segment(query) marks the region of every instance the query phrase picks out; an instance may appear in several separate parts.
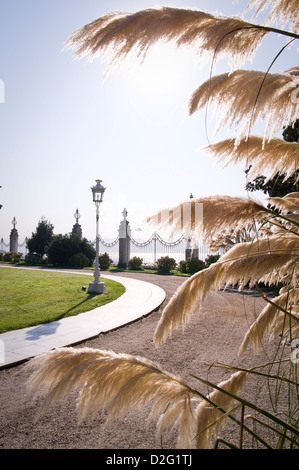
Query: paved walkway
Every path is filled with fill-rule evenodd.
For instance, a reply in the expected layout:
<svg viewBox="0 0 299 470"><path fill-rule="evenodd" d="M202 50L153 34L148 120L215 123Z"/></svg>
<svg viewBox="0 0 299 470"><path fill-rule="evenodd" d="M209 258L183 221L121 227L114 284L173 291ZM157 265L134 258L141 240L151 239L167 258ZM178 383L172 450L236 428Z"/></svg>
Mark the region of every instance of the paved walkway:
<svg viewBox="0 0 299 470"><path fill-rule="evenodd" d="M165 291L159 287L151 283L124 277L103 274L103 278L112 279L124 285L126 289L125 293L115 301L88 312L49 323L0 334L0 369L20 363L37 355L57 347L69 346L74 345L99 335L135 321L142 317L147 315L159 307L165 299Z"/></svg>

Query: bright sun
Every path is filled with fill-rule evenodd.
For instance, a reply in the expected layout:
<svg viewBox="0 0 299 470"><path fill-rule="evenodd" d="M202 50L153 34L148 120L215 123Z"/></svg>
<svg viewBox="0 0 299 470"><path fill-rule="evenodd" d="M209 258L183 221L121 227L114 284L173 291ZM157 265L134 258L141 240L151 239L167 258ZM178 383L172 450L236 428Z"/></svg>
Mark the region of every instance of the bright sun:
<svg viewBox="0 0 299 470"><path fill-rule="evenodd" d="M162 42L158 42L149 50L143 63L141 64L137 61L131 62L128 68L128 76L134 83L139 88L147 93L156 94L163 94L167 91L171 92L175 88L188 76L188 70L190 70L190 60L194 60L194 53L190 55L186 49L179 49L174 44Z"/></svg>
<svg viewBox="0 0 299 470"><path fill-rule="evenodd" d="M143 62L136 58L136 53L128 56L121 64L118 71L122 74L121 88L126 97L126 103L140 116L141 120L155 126L163 126L171 121L178 110L185 112L185 106L190 94L194 89L194 81L198 81L198 57L193 49L183 48L178 48L174 43L159 41L149 49Z"/></svg>

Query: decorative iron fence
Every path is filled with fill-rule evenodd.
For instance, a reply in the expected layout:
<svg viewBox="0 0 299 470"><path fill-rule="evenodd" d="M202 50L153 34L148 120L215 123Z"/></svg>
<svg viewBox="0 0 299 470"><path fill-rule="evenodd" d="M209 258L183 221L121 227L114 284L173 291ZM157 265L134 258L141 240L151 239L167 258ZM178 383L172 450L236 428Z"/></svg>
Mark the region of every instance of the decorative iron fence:
<svg viewBox="0 0 299 470"><path fill-rule="evenodd" d="M131 258L135 256L142 257L144 264L154 264L161 256L169 256L174 258L178 263L186 258L186 250L188 247L188 240L182 235L177 241L170 242L164 241L159 234L155 232L147 241L143 242L136 241L131 235L130 238L130 254ZM99 240L100 253L108 253L114 264L118 264L119 256L119 236L113 242L106 242L100 235ZM206 246L202 244L198 246L198 257L204 260L209 253ZM28 252L27 245L27 238L22 243L18 243L18 251L25 257ZM4 253L9 251L10 243L1 238L0 243L0 252ZM95 246L95 240L91 243Z"/></svg>
<svg viewBox="0 0 299 470"><path fill-rule="evenodd" d="M103 253L107 252L115 265L116 264L118 263L119 255L119 237L117 237L114 241L110 242L105 242L101 236L99 236L99 253ZM96 241L95 240L93 243L94 247L96 243Z"/></svg>
<svg viewBox="0 0 299 470"><path fill-rule="evenodd" d="M167 242L162 239L159 234L155 232L146 242L138 242L131 237L130 236L131 248L131 257L136 256L142 257L145 264L150 264L155 263L160 257L165 256L169 256L175 258L177 262L178 262L185 258L185 245L186 245L184 236L182 236L177 240L173 242Z"/></svg>
<svg viewBox="0 0 299 470"><path fill-rule="evenodd" d="M22 243L18 243L18 252L23 254L25 257L28 252L27 245L28 238L26 237L24 241ZM10 251L10 242L6 243L4 239L2 238L1 237L0 244L0 253L5 253L9 251Z"/></svg>
<svg viewBox="0 0 299 470"><path fill-rule="evenodd" d="M155 264L158 259L163 256L169 256L175 259L178 263L186 258L186 250L188 247L188 240L183 235L177 240L172 242L168 242L162 239L162 238L156 231L146 242L138 242L130 235L130 257L138 256L143 259L143 264ZM105 242L101 236L100 239L100 253L107 252L116 265L118 263L119 255L119 238L117 238L112 242ZM202 244L197 247L198 251L198 258L205 260L209 253L205 245Z"/></svg>

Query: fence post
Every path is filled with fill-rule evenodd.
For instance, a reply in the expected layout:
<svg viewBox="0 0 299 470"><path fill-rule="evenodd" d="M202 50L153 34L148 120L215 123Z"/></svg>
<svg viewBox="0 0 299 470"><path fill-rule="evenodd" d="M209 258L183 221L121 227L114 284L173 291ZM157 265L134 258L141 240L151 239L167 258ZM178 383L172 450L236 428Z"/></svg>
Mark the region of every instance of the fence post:
<svg viewBox="0 0 299 470"><path fill-rule="evenodd" d="M124 209L123 214L124 218L123 219L120 223L119 230L119 259L118 266L120 267L127 268L130 258L130 241L131 231L129 223L127 219L127 214L128 214L126 209Z"/></svg>
<svg viewBox="0 0 299 470"><path fill-rule="evenodd" d="M154 265L156 264L157 260L157 232L155 232L153 236L154 244Z"/></svg>
<svg viewBox="0 0 299 470"><path fill-rule="evenodd" d="M197 245L196 245L193 247L191 238L187 238L185 253L185 260L186 262L188 258L199 258L199 249Z"/></svg>
<svg viewBox="0 0 299 470"><path fill-rule="evenodd" d="M16 253L18 253L18 232L16 228L15 229L16 223L17 223L15 217L12 222L13 226L13 229L11 230L10 237L10 251Z"/></svg>

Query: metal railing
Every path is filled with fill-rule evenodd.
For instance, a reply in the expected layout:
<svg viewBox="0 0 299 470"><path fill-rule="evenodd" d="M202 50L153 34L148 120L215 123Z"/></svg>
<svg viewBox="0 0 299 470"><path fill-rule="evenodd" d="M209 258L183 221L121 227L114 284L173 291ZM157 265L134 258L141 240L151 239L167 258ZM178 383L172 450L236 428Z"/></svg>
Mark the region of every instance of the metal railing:
<svg viewBox="0 0 299 470"><path fill-rule="evenodd" d="M171 242L166 241L155 231L149 239L143 242L136 241L131 235L130 238L130 248L131 257L136 256L142 257L145 264L154 264L161 256L169 256L174 258L178 262L185 259L186 254L186 250L188 246L188 239L183 235L175 241ZM104 253L107 252L116 265L118 263L119 255L119 236L111 242L106 242L100 235L99 239L100 253ZM22 243L18 243L18 251L25 257L28 252L27 243L28 239L27 236ZM203 244L198 246L198 257L204 260L209 253L206 246ZM4 253L9 251L10 243L1 238L0 241L0 252ZM95 246L95 240L91 243Z"/></svg>

